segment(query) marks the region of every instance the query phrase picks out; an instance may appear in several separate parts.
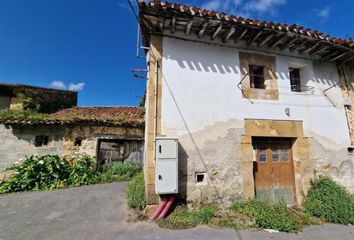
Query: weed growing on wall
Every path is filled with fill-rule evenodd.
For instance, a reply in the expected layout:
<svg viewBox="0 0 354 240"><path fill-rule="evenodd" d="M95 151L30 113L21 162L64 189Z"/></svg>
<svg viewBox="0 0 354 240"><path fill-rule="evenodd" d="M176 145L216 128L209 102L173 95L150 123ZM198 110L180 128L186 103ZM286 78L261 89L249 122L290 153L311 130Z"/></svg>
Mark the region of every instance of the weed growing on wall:
<svg viewBox="0 0 354 240"><path fill-rule="evenodd" d="M321 177L311 182L311 186L306 197L305 198L304 203L305 213L331 223L348 224L354 224L354 198L341 186L340 186L328 177Z"/></svg>
<svg viewBox="0 0 354 240"><path fill-rule="evenodd" d="M0 110L0 121L15 120L26 120L30 121L39 120L44 120L48 118L50 116L47 114L40 113L38 112L33 110L27 109L25 110Z"/></svg>

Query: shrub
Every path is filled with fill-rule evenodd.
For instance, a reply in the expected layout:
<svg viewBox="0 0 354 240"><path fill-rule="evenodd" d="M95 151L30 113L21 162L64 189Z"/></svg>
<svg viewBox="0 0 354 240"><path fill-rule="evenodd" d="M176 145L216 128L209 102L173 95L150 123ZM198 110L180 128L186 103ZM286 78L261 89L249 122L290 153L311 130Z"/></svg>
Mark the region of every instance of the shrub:
<svg viewBox="0 0 354 240"><path fill-rule="evenodd" d="M120 162L104 166L100 172L100 176L101 182L123 181L127 181L131 180L131 179L142 171L142 167L138 164L134 163L125 163Z"/></svg>
<svg viewBox="0 0 354 240"><path fill-rule="evenodd" d="M191 211L187 211L189 210L185 207L177 207L174 212L170 214L167 218L159 220L157 222L160 227L172 229L185 229L192 228L198 225L199 224L208 224L214 216L217 210L217 208L213 205L204 205L199 210Z"/></svg>
<svg viewBox="0 0 354 240"><path fill-rule="evenodd" d="M299 230L299 225L296 220L296 218L287 208L286 204L283 202L272 204L259 200L255 199L245 203L238 203L232 206L231 210L240 214L245 214L247 217L254 218L255 227L264 228L274 229L285 232L293 232Z"/></svg>
<svg viewBox="0 0 354 240"><path fill-rule="evenodd" d="M354 224L354 200L352 196L341 186L340 186L328 177L321 177L311 182L311 186L309 190L307 195L304 200L304 204L305 214L320 218L321 220L333 223L346 224Z"/></svg>
<svg viewBox="0 0 354 240"><path fill-rule="evenodd" d="M126 192L127 194L127 202L129 207L135 209L139 210L143 210L144 209L146 204L145 191L145 186L144 177L143 173L140 173L131 180L128 184Z"/></svg>
<svg viewBox="0 0 354 240"><path fill-rule="evenodd" d="M70 169L69 178L68 180L71 186L75 186L86 185L96 183L100 180L99 179L93 167L96 161L94 158L86 157L82 157L73 162L73 163Z"/></svg>
<svg viewBox="0 0 354 240"><path fill-rule="evenodd" d="M69 163L58 156L47 155L49 156L38 157L34 156L28 157L22 162L7 169L14 171L14 175L0 185L0 192L5 192L3 193L31 190L50 190L64 187L68 185L67 179L69 175Z"/></svg>

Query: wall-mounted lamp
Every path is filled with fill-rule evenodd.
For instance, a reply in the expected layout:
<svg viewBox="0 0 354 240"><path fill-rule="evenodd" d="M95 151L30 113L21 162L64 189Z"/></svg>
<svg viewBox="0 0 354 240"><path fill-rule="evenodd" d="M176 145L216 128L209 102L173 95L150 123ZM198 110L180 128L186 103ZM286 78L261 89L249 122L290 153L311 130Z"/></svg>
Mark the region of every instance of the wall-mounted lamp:
<svg viewBox="0 0 354 240"><path fill-rule="evenodd" d="M290 108L288 107L286 107L284 111L287 116L290 117Z"/></svg>

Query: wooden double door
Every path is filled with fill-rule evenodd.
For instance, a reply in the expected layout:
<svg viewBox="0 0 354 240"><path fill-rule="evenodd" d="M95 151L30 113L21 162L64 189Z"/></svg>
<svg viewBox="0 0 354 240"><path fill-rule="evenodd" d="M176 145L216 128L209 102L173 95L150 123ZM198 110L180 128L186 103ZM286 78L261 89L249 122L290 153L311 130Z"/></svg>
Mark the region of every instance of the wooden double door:
<svg viewBox="0 0 354 240"><path fill-rule="evenodd" d="M256 155L256 160L254 166L255 189L256 197L269 202L277 202L283 200L289 205L296 204L295 193L294 169L292 153L292 139L282 138L253 138L253 145Z"/></svg>

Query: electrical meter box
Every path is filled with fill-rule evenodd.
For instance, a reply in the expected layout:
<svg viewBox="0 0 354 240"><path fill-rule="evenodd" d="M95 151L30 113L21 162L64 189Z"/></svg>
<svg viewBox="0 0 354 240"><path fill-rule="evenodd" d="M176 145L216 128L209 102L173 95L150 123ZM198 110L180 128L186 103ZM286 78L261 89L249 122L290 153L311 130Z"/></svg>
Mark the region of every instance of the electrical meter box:
<svg viewBox="0 0 354 240"><path fill-rule="evenodd" d="M156 194L171 194L178 193L178 138L157 137L155 146L156 164L155 189Z"/></svg>

